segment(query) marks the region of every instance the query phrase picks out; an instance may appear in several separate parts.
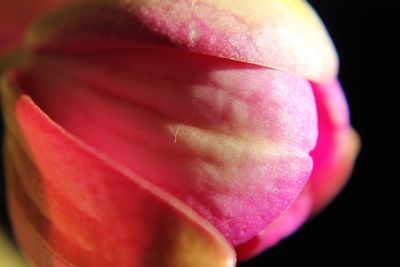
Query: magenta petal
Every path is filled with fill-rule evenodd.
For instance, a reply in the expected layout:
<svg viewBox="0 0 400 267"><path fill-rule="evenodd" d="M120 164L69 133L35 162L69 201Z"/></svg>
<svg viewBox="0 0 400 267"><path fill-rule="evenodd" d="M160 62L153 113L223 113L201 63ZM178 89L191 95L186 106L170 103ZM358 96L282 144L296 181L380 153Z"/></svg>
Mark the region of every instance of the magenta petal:
<svg viewBox="0 0 400 267"><path fill-rule="evenodd" d="M319 121L319 136L316 148L312 151L311 155L314 161L314 169L308 185L313 195L313 213L317 212L331 201L338 192L340 191L347 181L353 168L354 163L360 147L360 141L358 136L352 128L350 124L348 108L344 94L340 84L337 80L324 84L313 84L313 86L317 102Z"/></svg>
<svg viewBox="0 0 400 267"><path fill-rule="evenodd" d="M235 248L237 255L239 261L243 261L248 259L275 245L298 229L307 219L310 216L312 201L311 195L302 193L290 207L278 218L272 223L253 238L247 242Z"/></svg>
<svg viewBox="0 0 400 267"><path fill-rule="evenodd" d="M69 131L88 144L174 195L192 208L217 227L224 236L235 245L248 240L273 221L286 209L302 190L311 172L312 164L309 151L313 149L316 138L316 113L313 95L309 83L303 79L271 69L220 59L167 50L140 48L89 53L71 54L64 57L51 54L33 62L31 68L19 73L20 85L46 113Z"/></svg>
<svg viewBox="0 0 400 267"><path fill-rule="evenodd" d="M239 260L245 260L273 246L282 239L288 236L298 229L311 215L327 205L332 198L339 192L346 182L351 172L359 146L359 141L357 136L351 128L349 120L349 115L345 97L338 81L336 80L326 84L313 84L314 93L316 98L318 113L318 125L319 135L316 147L311 153L314 161L314 169L305 189L291 206L274 222L248 242L236 248Z"/></svg>

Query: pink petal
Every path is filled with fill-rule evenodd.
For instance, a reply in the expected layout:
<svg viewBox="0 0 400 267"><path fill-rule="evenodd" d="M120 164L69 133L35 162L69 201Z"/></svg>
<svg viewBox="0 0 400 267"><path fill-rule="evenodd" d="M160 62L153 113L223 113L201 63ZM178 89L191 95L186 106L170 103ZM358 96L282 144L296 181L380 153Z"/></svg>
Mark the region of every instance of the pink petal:
<svg viewBox="0 0 400 267"><path fill-rule="evenodd" d="M307 81L278 71L236 62L167 50L132 49L73 54L62 56L42 54L40 58L32 63L32 67L19 73L20 85L48 115L67 130L92 147L169 192L191 207L214 225L234 245L247 241L277 218L299 194L310 175L312 162L308 152L313 149L316 138L316 112L312 90Z"/></svg>
<svg viewBox="0 0 400 267"><path fill-rule="evenodd" d="M360 147L360 141L358 136L351 127L349 119L349 115L345 97L340 84L336 79L334 81L323 84L313 84L314 91L316 96L319 120L319 132L321 136L318 141L315 150L310 154L313 158L315 166L309 184L314 199L313 204L313 212L315 213L325 206L333 199L346 183L353 168L354 163Z"/></svg>
<svg viewBox="0 0 400 267"><path fill-rule="evenodd" d="M208 266L231 267L235 265L234 252L222 237L205 221L172 196L140 178L127 169L95 151L70 135L48 118L26 95L18 96L16 90L4 89L2 93L8 120L8 131L6 141L6 168L8 176L9 203L17 238L28 258L35 266L48 267L81 266L90 267L154 267L159 266L174 267L178 266L199 267Z"/></svg>
<svg viewBox="0 0 400 267"><path fill-rule="evenodd" d="M282 70L316 81L330 80L337 75L337 58L335 50L320 20L306 2L301 0L292 0L288 1L276 0L231 1L225 0L149 0L145 1L131 0L122 0L118 1L101 1L91 6L85 5L53 15L36 27L29 35L29 44L33 47L43 46L47 48L57 49L74 48L79 50L129 47L143 45L184 48L192 52L257 64Z"/></svg>
<svg viewBox="0 0 400 267"><path fill-rule="evenodd" d="M274 246L294 232L307 220L311 212L312 200L312 196L303 191L290 207L278 218L253 238L247 242L234 248L236 249L237 256L239 261L244 261L261 253L265 250Z"/></svg>
<svg viewBox="0 0 400 267"><path fill-rule="evenodd" d="M329 203L338 193L342 189L350 175L357 154L359 149L359 140L357 136L350 126L348 110L345 97L338 81L335 80L325 84L313 84L314 93L316 97L319 125L318 123L319 135L316 148L311 152L314 162L314 169L306 187L301 194L289 209L278 219L250 241L236 248L239 260L244 260L259 254L260 252L273 246L282 239L288 236L298 229L311 215L319 211Z"/></svg>

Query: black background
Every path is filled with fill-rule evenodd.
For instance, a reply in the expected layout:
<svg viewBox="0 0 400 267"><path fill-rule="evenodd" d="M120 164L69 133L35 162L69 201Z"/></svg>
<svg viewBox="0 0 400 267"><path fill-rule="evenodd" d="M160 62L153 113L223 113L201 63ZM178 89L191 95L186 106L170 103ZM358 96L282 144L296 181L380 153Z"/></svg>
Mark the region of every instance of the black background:
<svg viewBox="0 0 400 267"><path fill-rule="evenodd" d="M349 184L340 195L329 207L290 238L282 241L278 246L239 266L244 267L269 266L335 266L372 264L372 266L400 266L400 221L398 217L400 200L399 171L400 165L399 134L395 127L400 123L399 114L399 90L400 62L396 49L400 49L395 43L395 39L400 33L400 13L396 15L396 0L391 0L370 2L353 0L315 0L309 1L321 16L334 40L340 55L341 63L340 78L345 89L351 109L353 126L362 137L362 150ZM5 207L3 199L0 218L5 222Z"/></svg>
<svg viewBox="0 0 400 267"><path fill-rule="evenodd" d="M353 125L362 137L362 150L349 184L335 201L324 211L294 235L258 257L240 266L245 267L268 266L360 266L367 264L371 266L400 266L400 220L398 219L400 211L400 172L399 131L394 128L400 123L399 102L400 95L399 91L400 63L397 50L400 49L395 40L400 34L400 15L394 1L318 0L309 1L324 21L338 49L341 61L340 77L350 104Z"/></svg>

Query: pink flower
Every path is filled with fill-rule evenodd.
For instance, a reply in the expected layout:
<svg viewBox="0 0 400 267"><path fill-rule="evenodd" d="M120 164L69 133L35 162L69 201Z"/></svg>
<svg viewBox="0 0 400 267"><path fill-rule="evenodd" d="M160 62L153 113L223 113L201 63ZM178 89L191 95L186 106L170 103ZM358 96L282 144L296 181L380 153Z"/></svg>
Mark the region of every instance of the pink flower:
<svg viewBox="0 0 400 267"><path fill-rule="evenodd" d="M38 266L127 266L234 266L236 259L244 260L272 246L291 233L328 203L343 186L351 170L358 148L358 138L351 128L346 101L336 76L337 58L332 44L319 20L304 1L255 0L251 2L168 0L97 0L71 5L47 16L31 27L19 49L22 59L5 72L2 85L2 99L6 122L6 164L11 215L18 241L28 259Z"/></svg>

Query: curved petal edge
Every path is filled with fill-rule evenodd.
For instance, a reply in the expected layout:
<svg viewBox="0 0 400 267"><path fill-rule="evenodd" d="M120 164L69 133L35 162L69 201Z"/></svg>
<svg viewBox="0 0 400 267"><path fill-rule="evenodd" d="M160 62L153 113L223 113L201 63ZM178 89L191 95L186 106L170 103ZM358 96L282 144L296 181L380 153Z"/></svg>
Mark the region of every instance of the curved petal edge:
<svg viewBox="0 0 400 267"><path fill-rule="evenodd" d="M230 246L209 224L173 197L148 183L77 141L52 122L27 96L17 94L12 89L3 87L2 96L7 108L15 108L5 112L14 115L17 122L10 126L6 138L6 166L12 219L17 233L17 238L28 258L38 266L138 266L182 266L195 267L212 266L231 267L235 265L235 255ZM20 127L21 132L16 134Z"/></svg>
<svg viewBox="0 0 400 267"><path fill-rule="evenodd" d="M238 255L239 261L246 260L275 245L280 241L293 233L310 218L327 206L330 202L342 189L347 182L353 169L357 155L360 149L360 139L358 135L350 126L349 115L345 97L341 87L337 79L330 82L322 84L312 84L316 98L318 112L319 126L319 136L316 147L311 153L314 161L314 168L311 176L306 186L302 192L292 205L275 221L250 241L235 248Z"/></svg>
<svg viewBox="0 0 400 267"><path fill-rule="evenodd" d="M212 1L208 0L118 0L120 1L104 0L102 1L91 1L49 16L33 27L28 36L27 42L30 47L43 47L55 49L75 48L84 49L97 49L129 47L141 45L183 48L191 52L241 61L278 69L295 74L308 79L319 82L332 79L337 75L338 62L335 49L323 25L318 17L304 0L255 0L250 3L243 1L232 2L225 0Z"/></svg>

